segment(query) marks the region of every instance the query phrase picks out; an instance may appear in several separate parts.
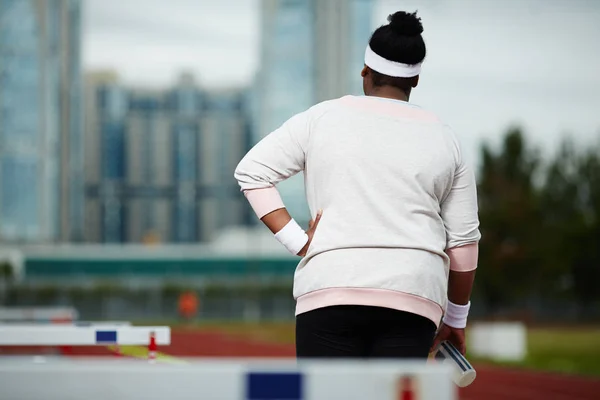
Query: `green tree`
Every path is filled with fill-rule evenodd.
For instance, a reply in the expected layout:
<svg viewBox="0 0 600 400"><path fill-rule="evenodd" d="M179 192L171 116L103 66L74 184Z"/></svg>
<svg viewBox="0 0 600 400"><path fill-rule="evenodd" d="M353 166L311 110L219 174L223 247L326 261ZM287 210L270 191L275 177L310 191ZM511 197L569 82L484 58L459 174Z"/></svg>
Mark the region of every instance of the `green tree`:
<svg viewBox="0 0 600 400"><path fill-rule="evenodd" d="M537 280L540 274L540 261L539 230L542 220L539 205L539 189L535 184L541 172L539 151L527 144L520 129L515 128L508 131L498 152L493 152L487 144L482 147L482 164L479 176L478 192L482 237L480 245L480 264L484 267L479 269L476 281L476 291L492 312L516 299L522 298L537 287Z"/></svg>
<svg viewBox="0 0 600 400"><path fill-rule="evenodd" d="M577 204L578 189L577 174L578 155L573 142L565 139L554 157L550 162L547 168L541 198L541 206L543 218L543 227L540 238L543 254L542 261L544 265L544 272L547 278L546 293L560 295L564 290L565 283L570 287L572 280L570 273L572 263L578 250L575 246L582 226L582 215Z"/></svg>
<svg viewBox="0 0 600 400"><path fill-rule="evenodd" d="M494 152L486 144L482 148L482 162L478 186L482 239L480 246L480 267L476 283L476 292L492 311L519 300L564 297L575 298L584 314L600 300L600 291L597 287L600 280L600 144L579 151L571 140L565 140L546 166L542 166L539 150L527 143L520 129L512 129L507 132L498 151Z"/></svg>
<svg viewBox="0 0 600 400"><path fill-rule="evenodd" d="M569 284L570 293L584 309L600 299L600 290L596 287L600 277L600 145L592 146L579 152L571 140L565 140L549 167L543 193L544 223L546 230L546 269L553 272L559 271Z"/></svg>

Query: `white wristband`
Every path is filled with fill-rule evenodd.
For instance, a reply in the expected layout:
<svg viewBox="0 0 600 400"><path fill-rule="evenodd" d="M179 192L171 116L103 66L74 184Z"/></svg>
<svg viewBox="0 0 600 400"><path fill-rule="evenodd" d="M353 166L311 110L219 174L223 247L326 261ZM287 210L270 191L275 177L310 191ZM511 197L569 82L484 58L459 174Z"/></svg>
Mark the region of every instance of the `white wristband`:
<svg viewBox="0 0 600 400"><path fill-rule="evenodd" d="M470 307L470 301L465 305L458 305L448 301L446 312L443 318L444 324L450 327L460 329L465 328L467 323L467 319Z"/></svg>
<svg viewBox="0 0 600 400"><path fill-rule="evenodd" d="M309 240L308 236L306 233L298 224L294 219L291 219L283 228L274 235L277 240L284 245L289 252L295 255L299 253Z"/></svg>

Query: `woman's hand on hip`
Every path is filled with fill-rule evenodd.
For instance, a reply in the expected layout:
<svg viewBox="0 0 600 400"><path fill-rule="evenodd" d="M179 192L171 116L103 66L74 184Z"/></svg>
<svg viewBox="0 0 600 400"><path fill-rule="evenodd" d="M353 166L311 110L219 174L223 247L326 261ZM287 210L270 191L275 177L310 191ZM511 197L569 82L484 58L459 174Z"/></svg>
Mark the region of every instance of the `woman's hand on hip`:
<svg viewBox="0 0 600 400"><path fill-rule="evenodd" d="M303 247L297 255L303 257L305 256L312 241L316 230L321 218L322 214L322 210L319 210L314 220L309 221L309 229L305 232L308 236L308 240L304 247Z"/></svg>

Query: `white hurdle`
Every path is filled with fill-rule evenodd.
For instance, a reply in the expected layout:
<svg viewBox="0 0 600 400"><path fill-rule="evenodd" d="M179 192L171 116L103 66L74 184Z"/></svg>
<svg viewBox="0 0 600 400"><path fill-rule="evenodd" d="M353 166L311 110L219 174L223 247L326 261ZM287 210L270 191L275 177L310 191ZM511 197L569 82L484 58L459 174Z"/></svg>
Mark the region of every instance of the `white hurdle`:
<svg viewBox="0 0 600 400"><path fill-rule="evenodd" d="M62 324L44 325L23 325L8 324L0 326L0 346L105 346L110 344L123 345L148 345L150 341L150 334L154 332L157 345L170 345L170 328L165 326L138 326L116 325L98 325L82 326Z"/></svg>
<svg viewBox="0 0 600 400"><path fill-rule="evenodd" d="M60 321L58 322L53 322L52 325L70 326L83 327L91 327L89 326L98 327L125 326L130 326L132 325L130 321L68 321L64 322ZM15 322L11 321L7 322L0 322L0 326L8 326L31 327L36 327L45 326L45 324L36 322L32 322L28 321L23 322L19 321Z"/></svg>
<svg viewBox="0 0 600 400"><path fill-rule="evenodd" d="M72 321L78 319L78 313L76 309L71 307L0 307L0 321L13 322L17 321L22 322L28 321L35 322Z"/></svg>
<svg viewBox="0 0 600 400"><path fill-rule="evenodd" d="M78 327L84 327L88 326L95 327L109 327L113 326L117 327L130 326L132 325L130 321L75 321L71 324Z"/></svg>
<svg viewBox="0 0 600 400"><path fill-rule="evenodd" d="M186 359L186 364L150 364L128 359L49 359L43 363L34 363L27 359L0 358L0 387L7 398L58 400L71 399L102 400L108 398L135 400L162 400L167 398L225 400L255 400L274 399L297 400L340 400L357 399L380 400L456 400L457 390L451 379L450 369L442 365L391 361L360 361L354 362L310 361L296 362L292 360L271 361L261 360Z"/></svg>
<svg viewBox="0 0 600 400"><path fill-rule="evenodd" d="M470 327L469 336L469 345L471 353L475 356L491 359L497 361L521 361L527 356L527 329L524 323L516 321L511 322L481 322L475 323Z"/></svg>

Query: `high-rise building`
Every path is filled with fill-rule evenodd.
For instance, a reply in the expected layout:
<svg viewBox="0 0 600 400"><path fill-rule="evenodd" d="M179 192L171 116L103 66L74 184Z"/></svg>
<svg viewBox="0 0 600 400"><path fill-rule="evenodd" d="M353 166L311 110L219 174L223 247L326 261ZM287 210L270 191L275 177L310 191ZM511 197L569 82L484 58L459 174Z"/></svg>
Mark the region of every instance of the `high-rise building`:
<svg viewBox="0 0 600 400"><path fill-rule="evenodd" d="M4 241L26 242L75 241L81 240L83 233L83 158L80 55L81 33L81 0L0 0L0 239Z"/></svg>
<svg viewBox="0 0 600 400"><path fill-rule="evenodd" d="M255 115L254 134L255 142L278 127L292 116L319 102L351 94L362 94L362 80L360 72L364 64L364 52L371 33L373 0L263 0L261 14L261 64L255 84L255 93L258 103ZM305 223L308 218L308 210L305 199L303 177L299 175L279 184L278 188L287 207L295 218Z"/></svg>
<svg viewBox="0 0 600 400"><path fill-rule="evenodd" d="M314 85L314 22L312 1L296 0L287 1L279 0L263 0L261 18L261 65L258 73L257 96L259 102L258 113L258 140L277 127L288 118L302 109L310 107L315 100Z"/></svg>
<svg viewBox="0 0 600 400"><path fill-rule="evenodd" d="M199 148L200 154L199 179L201 187L207 188L199 199L200 211L200 224L204 240L212 239L213 235L208 233L215 232L223 227L229 227L252 224L254 214L250 214L251 210L233 177L233 173L239 161L251 146L250 112L245 94L235 90L222 90L206 93L202 129Z"/></svg>
<svg viewBox="0 0 600 400"><path fill-rule="evenodd" d="M372 32L373 0L344 0L322 1L316 0L314 4L315 74L315 101L318 102L343 96L349 94L362 94L362 79L360 72L364 65L364 53Z"/></svg>
<svg viewBox="0 0 600 400"><path fill-rule="evenodd" d="M86 173L86 240L94 242L142 242L146 241L181 242L206 241L212 239L216 232L227 227L247 224L250 219L249 209L232 176L236 164L250 146L250 130L245 90L225 90L210 92L200 90L190 75L183 75L175 86L167 90L153 90L133 89L122 86L112 73L94 73L87 80L87 108L89 116L86 131Z"/></svg>

